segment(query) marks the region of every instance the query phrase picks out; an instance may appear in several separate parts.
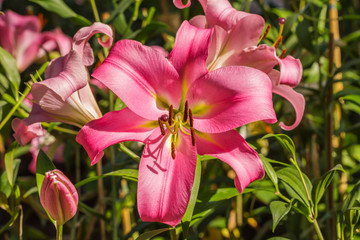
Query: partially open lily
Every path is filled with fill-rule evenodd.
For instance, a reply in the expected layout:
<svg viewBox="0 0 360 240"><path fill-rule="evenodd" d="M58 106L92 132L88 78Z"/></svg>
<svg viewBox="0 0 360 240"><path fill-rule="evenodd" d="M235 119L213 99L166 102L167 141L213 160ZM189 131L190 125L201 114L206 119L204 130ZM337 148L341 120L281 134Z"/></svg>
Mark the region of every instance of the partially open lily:
<svg viewBox="0 0 360 240"><path fill-rule="evenodd" d="M263 44L258 46L257 45L264 27L264 21L261 16L238 11L232 7L228 0L200 0L206 16L197 16L190 20L190 23L198 27L205 28L214 27L214 32L209 49L209 55L207 61L207 66L209 71L228 66L247 66L258 69L268 74L272 80L273 92L287 99L294 107L296 114L296 121L290 126L280 123L281 127L286 130L293 130L300 122L304 113L305 101L303 95L296 92L293 88L299 84L302 76L302 66L299 60L289 56L284 58L276 56L276 49L282 38L280 33L278 38L272 47ZM275 74L273 69L276 65L280 65L280 74ZM280 19L280 26L284 25L284 19Z"/></svg>
<svg viewBox="0 0 360 240"><path fill-rule="evenodd" d="M74 125L80 128L88 122L94 119L100 118L102 115L91 91L89 84L89 75L87 71L86 66L93 63L93 57L92 50L87 42L90 37L97 33L105 33L109 38L106 42L98 41L105 47L109 47L112 43L112 31L110 27L104 24L96 23L91 26L80 29L74 37L73 48L70 52L63 57L55 59L50 63L45 72L45 80L33 84L31 90L33 101L33 106L29 117L23 120L24 124L29 125L38 122L62 122Z"/></svg>
<svg viewBox="0 0 360 240"><path fill-rule="evenodd" d="M0 46L13 55L15 59L20 72L24 71L27 67L37 59L45 54L44 49L48 51L58 49L61 53L63 55L69 52L72 39L57 30L53 32L41 32L41 24L39 18L35 16L23 16L9 10L3 15L0 14Z"/></svg>
<svg viewBox="0 0 360 240"><path fill-rule="evenodd" d="M194 179L197 154L206 154L214 156L229 164L236 172L235 184L240 193L251 182L264 176L264 169L258 154L252 149L234 128L258 120L277 121L272 105L271 82L268 75L256 69L247 67L225 67L208 73L206 66L207 52L213 30L196 28L185 21L177 32L174 48L167 59L158 51L131 40L123 40L116 43L102 65L94 72L93 76L113 91L129 107L122 110L107 113L104 117L90 122L81 129L76 139L87 151L91 159L91 163L95 164L103 155L103 150L110 145L125 141L139 141L145 143L139 169L138 191L137 200L139 213L142 220L163 222L173 226L179 223L187 207Z"/></svg>

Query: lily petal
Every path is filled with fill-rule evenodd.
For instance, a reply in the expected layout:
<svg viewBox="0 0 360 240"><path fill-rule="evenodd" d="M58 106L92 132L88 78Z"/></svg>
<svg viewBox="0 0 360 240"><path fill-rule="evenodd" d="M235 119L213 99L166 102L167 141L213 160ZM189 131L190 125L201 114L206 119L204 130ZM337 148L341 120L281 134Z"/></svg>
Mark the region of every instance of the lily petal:
<svg viewBox="0 0 360 240"><path fill-rule="evenodd" d="M298 86L302 76L302 66L300 60L296 59L291 56L281 59L277 57L275 48L263 44L257 47L256 46L247 48L236 57L232 58L231 61L227 62L227 65L234 65L247 66L255 68L260 70L266 73L270 73L274 67L278 64L280 65L280 71L281 75L276 84L286 84L292 87Z"/></svg>
<svg viewBox="0 0 360 240"><path fill-rule="evenodd" d="M182 3L182 0L173 0L174 5L178 8L181 9L189 7L191 4L191 0L187 0L187 3L185 4Z"/></svg>
<svg viewBox="0 0 360 240"><path fill-rule="evenodd" d="M206 64L206 60L208 55L208 49L213 31L213 29L203 29L192 26L188 21L184 21L178 31L177 31L175 43L174 47L169 56L169 60L175 68L179 74L183 85L186 88L192 84L192 82L199 78L208 72Z"/></svg>
<svg viewBox="0 0 360 240"><path fill-rule="evenodd" d="M135 114L129 108L125 108L119 111L113 111L106 114L101 118L92 121L85 125L79 132L75 140L84 147L90 158L92 166L99 161L104 154L103 151L107 147L120 142L127 141L137 141L144 142L147 137L153 132L155 127L158 127L157 122L147 120Z"/></svg>
<svg viewBox="0 0 360 240"><path fill-rule="evenodd" d="M36 102L43 107L53 109L55 109L59 106L53 105L52 107L53 101L50 99L54 97L47 94L55 93L64 101L72 94L76 91L85 86L88 82L88 75L86 70L82 63L80 56L74 51L70 51L68 58L59 59L54 62L56 67L51 68L52 70L47 71L47 75L53 75L56 73L58 73L57 77L53 77L44 81L33 84L31 92L35 101ZM62 71L60 66L62 61L65 61ZM46 102L49 101L49 104Z"/></svg>
<svg viewBox="0 0 360 240"><path fill-rule="evenodd" d="M30 142L33 139L37 137L42 136L47 132L42 128L40 123L36 123L28 125L23 120L16 118L12 120L12 128L15 133L13 135L20 145L23 146Z"/></svg>
<svg viewBox="0 0 360 240"><path fill-rule="evenodd" d="M99 44L106 48L110 47L112 43L113 39L112 37L113 35L111 27L105 24L99 23L100 22L95 22L94 24L88 27L84 27L79 30L75 35L73 39L73 50L75 50L80 56L83 60L83 62L85 66L89 66L93 64L94 58L93 53L91 48L88 44L88 40L94 35L97 33L102 33L107 35L108 39L106 41L102 41L99 37L98 40Z"/></svg>
<svg viewBox="0 0 360 240"><path fill-rule="evenodd" d="M256 151L249 146L239 133L233 130L224 133L210 134L200 133L196 134L197 148L198 153L202 155L210 155L218 158L231 166L236 173L235 184L236 187L240 193L252 182L256 180L264 177L264 168L260 158Z"/></svg>
<svg viewBox="0 0 360 240"><path fill-rule="evenodd" d="M223 132L254 121L262 120L266 120L273 123L276 122L276 116L273 108L272 97L272 88L270 79L266 74L258 70L252 68L236 66L224 67L211 72L203 78L196 81L190 88L186 98L189 102L189 106L192 110L194 117L194 128L202 132L211 133Z"/></svg>
<svg viewBox="0 0 360 240"><path fill-rule="evenodd" d="M180 131L179 141L175 148L176 157L174 160L171 155L171 135L162 136L159 129L156 129L145 142L145 146L139 168L138 194L137 199L139 215L143 221L148 221L152 222L156 221L168 224L174 227L179 223L185 213L191 193L191 189L193 184L197 158L195 146L192 146L190 136L186 135Z"/></svg>
<svg viewBox="0 0 360 240"><path fill-rule="evenodd" d="M280 122L279 126L283 129L288 131L293 129L299 125L303 116L305 108L305 100L303 95L297 92L291 87L287 85L283 84L278 84L280 85L273 85L273 92L283 97L289 101L291 103L295 110L296 116L295 122L290 126L285 125L283 122ZM269 75L271 79L275 79L271 81L273 82L277 82L275 81L280 78L279 77L280 73L276 70L273 70Z"/></svg>
<svg viewBox="0 0 360 240"><path fill-rule="evenodd" d="M181 84L178 80L178 74L174 68L164 56L159 52L150 47L144 46L139 42L131 40L123 40L116 43L102 65L96 69L92 76L108 87L133 111L140 116L153 120L157 120L161 115L167 113L166 110L172 103L176 109L180 103L181 95Z"/></svg>
<svg viewBox="0 0 360 240"><path fill-rule="evenodd" d="M233 28L236 24L239 21L243 18L250 15L255 15L240 11L238 11L232 7L231 3L227 0L207 0L206 7L204 10L207 20L210 26L211 27L215 25L218 25L225 29L225 30L229 30Z"/></svg>

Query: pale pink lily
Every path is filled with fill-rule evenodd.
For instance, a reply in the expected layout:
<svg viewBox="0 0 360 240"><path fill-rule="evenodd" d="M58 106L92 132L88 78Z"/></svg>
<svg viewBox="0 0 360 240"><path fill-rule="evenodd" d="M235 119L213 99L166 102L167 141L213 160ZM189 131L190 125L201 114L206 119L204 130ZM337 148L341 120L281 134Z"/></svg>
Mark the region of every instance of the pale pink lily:
<svg viewBox="0 0 360 240"><path fill-rule="evenodd" d="M33 101L33 105L32 110L28 118L21 120L26 125L30 125L37 122L62 122L81 127L90 121L101 117L102 115L91 91L89 84L89 75L85 66L91 65L94 59L91 48L87 42L90 37L97 33L105 33L109 38L106 42L98 41L105 47L109 47L112 42L112 31L110 27L104 24L96 23L91 26L80 29L74 37L73 44L73 50L63 57L58 58L51 61L45 72L45 80L33 84L31 90Z"/></svg>
<svg viewBox="0 0 360 240"><path fill-rule="evenodd" d="M60 31L56 30L53 32L47 32L41 33L41 24L39 18L35 16L22 16L10 10L7 10L4 15L0 15L0 46L13 55L16 61L19 71L22 72L32 63L38 58L43 56L45 53L44 49L50 51L58 49L62 55L63 55L69 52L71 48L71 39Z"/></svg>
<svg viewBox="0 0 360 240"><path fill-rule="evenodd" d="M236 171L235 185L240 193L251 182L264 176L264 169L258 154L252 149L234 128L258 120L277 121L272 105L271 82L267 75L260 71L249 67L228 67L208 72L206 65L207 52L213 30L196 28L185 21L177 32L174 48L167 59L163 54L138 42L130 40L123 40L116 43L102 65L92 75L112 90L129 107L122 110L110 112L99 119L89 122L79 132L76 139L87 151L93 164L100 160L106 147L124 141L139 141L145 144L139 168L137 203L140 216L143 221L158 221L174 226L179 223L187 207L194 178L197 154L206 154L214 156L229 164ZM240 75L243 81L237 80Z"/></svg>
<svg viewBox="0 0 360 240"><path fill-rule="evenodd" d="M273 92L287 99L294 107L296 114L296 120L290 127L282 123L278 124L285 130L293 130L300 122L304 112L305 104L305 100L302 94L296 92L293 88L299 84L302 76L302 66L299 60L289 56L285 57L284 59L277 57L275 47L270 47L266 45L257 46L260 37L264 27L264 21L261 16L238 11L232 7L230 3L226 0L200 0L206 16L197 16L190 20L190 23L198 27L206 28L210 27L214 27L214 32L209 49L209 55L207 61L207 66L210 71L227 66L247 66L258 69L268 74L272 81L273 88ZM276 74L273 69L275 65L280 65L280 74Z"/></svg>

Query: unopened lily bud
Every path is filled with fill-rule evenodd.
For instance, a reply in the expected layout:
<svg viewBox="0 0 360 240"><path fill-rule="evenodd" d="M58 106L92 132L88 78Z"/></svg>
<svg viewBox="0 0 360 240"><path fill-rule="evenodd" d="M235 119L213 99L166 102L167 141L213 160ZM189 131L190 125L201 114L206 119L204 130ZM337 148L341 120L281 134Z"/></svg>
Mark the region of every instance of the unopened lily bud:
<svg viewBox="0 0 360 240"><path fill-rule="evenodd" d="M69 220L76 214L78 202L78 194L74 186L68 178L59 170L55 169L56 170L49 171L45 173L45 177L41 188L40 199L41 203L44 208L55 221L57 225L62 225Z"/></svg>

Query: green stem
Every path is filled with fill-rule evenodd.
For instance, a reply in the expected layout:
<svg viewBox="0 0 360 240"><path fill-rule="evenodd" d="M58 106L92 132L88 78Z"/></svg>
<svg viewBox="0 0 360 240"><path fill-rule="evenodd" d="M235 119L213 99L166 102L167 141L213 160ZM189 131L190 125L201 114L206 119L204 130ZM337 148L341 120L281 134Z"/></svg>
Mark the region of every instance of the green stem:
<svg viewBox="0 0 360 240"><path fill-rule="evenodd" d="M100 19L98 11L96 5L95 0L90 0L91 6L93 11L94 17L96 22L100 22Z"/></svg>
<svg viewBox="0 0 360 240"><path fill-rule="evenodd" d="M169 231L170 233L170 239L173 240L177 240L176 229L175 228L171 228Z"/></svg>
<svg viewBox="0 0 360 240"><path fill-rule="evenodd" d="M57 231L56 236L56 240L62 240L63 232L63 225L60 225L56 227L56 233Z"/></svg>
<svg viewBox="0 0 360 240"><path fill-rule="evenodd" d="M122 38L125 38L133 23L133 22L137 20L138 16L139 9L141 2L141 0L135 0L135 4L133 13L132 17L129 22L125 30Z"/></svg>
<svg viewBox="0 0 360 240"><path fill-rule="evenodd" d="M63 128L58 126L55 126L51 128L53 129L60 132L67 133L73 135L77 135L78 133L78 131L70 130L72 129ZM42 125L43 126L47 128L50 127L50 124L45 122L43 122Z"/></svg>
<svg viewBox="0 0 360 240"><path fill-rule="evenodd" d="M27 86L18 102L16 103L7 115L0 124L0 130L1 130L11 117L20 105L30 91L31 89L31 87Z"/></svg>
<svg viewBox="0 0 360 240"><path fill-rule="evenodd" d="M307 197L310 205L311 202L311 199L306 183L302 173L299 167L296 162L296 160L292 159L289 160L293 163L299 174L301 179L306 192Z"/></svg>
<svg viewBox="0 0 360 240"><path fill-rule="evenodd" d="M320 240L324 240L324 238L321 232L320 228L316 219L314 219L313 224L315 228L317 234Z"/></svg>
<svg viewBox="0 0 360 240"><path fill-rule="evenodd" d="M121 150L131 158L137 162L140 163L140 157L128 148L122 143L120 143L119 146L120 150Z"/></svg>

